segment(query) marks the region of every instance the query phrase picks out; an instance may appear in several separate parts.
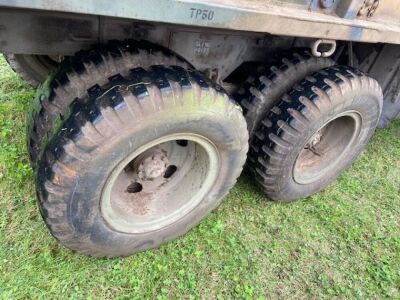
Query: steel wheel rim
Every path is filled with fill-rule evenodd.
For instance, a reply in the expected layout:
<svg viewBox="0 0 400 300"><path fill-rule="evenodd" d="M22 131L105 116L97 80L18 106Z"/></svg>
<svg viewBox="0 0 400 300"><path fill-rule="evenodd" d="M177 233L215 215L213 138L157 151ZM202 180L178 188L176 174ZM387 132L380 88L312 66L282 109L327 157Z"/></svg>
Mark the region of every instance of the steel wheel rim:
<svg viewBox="0 0 400 300"><path fill-rule="evenodd" d="M348 111L340 114L328 121L316 132L312 136L303 147L296 159L293 169L293 178L295 182L303 185L312 183L322 179L327 174L338 166L339 162L347 156L350 149L357 145L362 125L362 117L357 111Z"/></svg>
<svg viewBox="0 0 400 300"><path fill-rule="evenodd" d="M220 161L219 153L215 145L208 139L200 135L183 133L185 134L172 134L143 145L119 162L110 175L103 189L100 203L101 213L106 222L115 230L126 233L146 233L164 228L174 223L186 215L201 203L203 199L212 188L218 176ZM168 171L173 164L176 168L170 176L171 171ZM185 146L179 145L179 141L187 141ZM163 158L164 153L167 157L166 162ZM141 187L132 182L139 182Z"/></svg>

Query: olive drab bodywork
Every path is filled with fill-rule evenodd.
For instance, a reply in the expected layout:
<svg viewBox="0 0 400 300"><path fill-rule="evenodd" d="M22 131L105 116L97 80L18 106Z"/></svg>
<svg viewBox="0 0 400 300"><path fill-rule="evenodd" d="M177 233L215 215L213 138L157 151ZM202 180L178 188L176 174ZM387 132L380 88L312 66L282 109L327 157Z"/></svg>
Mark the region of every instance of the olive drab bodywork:
<svg viewBox="0 0 400 300"><path fill-rule="evenodd" d="M180 236L195 226L220 203L246 167L268 199L279 201L292 201L317 193L327 186L359 156L377 127L384 127L400 116L400 2L396 0L158 0L150 1L128 0L111 1L59 0L0 0L0 50L13 70L23 79L38 89L28 113L27 148L35 178L39 210L52 235L63 245L82 254L100 257L124 256L156 247Z"/></svg>
<svg viewBox="0 0 400 300"><path fill-rule="evenodd" d="M284 35L370 42L377 42L400 43L399 22L400 7L397 0L261 0L251 1L239 0L186 1L168 0L159 0L147 2L135 0L121 0L111 5L107 0L98 0L95 4L89 1L72 0L67 3L61 0L48 1L38 0L27 1L1 0L0 6L23 9L33 9L41 11L70 13L121 18L153 22L158 22L186 26L198 26L216 29L236 30L254 32L262 32L277 35Z"/></svg>
<svg viewBox="0 0 400 300"><path fill-rule="evenodd" d="M43 69L52 70L54 61L91 48L95 44L105 44L109 41L131 39L148 41L166 48L185 58L198 70L205 72L211 79L222 82L246 61L263 61L269 56L286 49L305 46L311 48L321 39L337 43L336 51L333 56L348 57L347 64L369 73L383 85L385 100L384 112L379 126L385 126L400 113L400 87L391 79L398 78L399 59L400 29L400 3L396 0L273 0L236 1L230 0L194 1L161 0L155 1L121 0L111 5L107 0L93 2L76 0L66 2L61 0L47 1L40 0L24 1L0 0L0 51L10 58L11 66L26 80L36 86L38 77L42 79ZM43 57L50 58L49 63L43 64Z"/></svg>

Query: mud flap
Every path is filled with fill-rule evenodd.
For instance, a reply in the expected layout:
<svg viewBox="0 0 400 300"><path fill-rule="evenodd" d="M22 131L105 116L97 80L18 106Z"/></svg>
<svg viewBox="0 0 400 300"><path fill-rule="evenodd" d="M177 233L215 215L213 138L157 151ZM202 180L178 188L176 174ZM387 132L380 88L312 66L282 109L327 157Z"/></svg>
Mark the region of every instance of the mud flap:
<svg viewBox="0 0 400 300"><path fill-rule="evenodd" d="M389 125L391 121L397 118L400 118L400 45L391 45L387 44L380 47L372 46L373 48L360 62L359 60L358 68L367 73L378 81L382 88L384 93L384 100L382 113L379 122L378 127L383 128ZM356 50L356 56L363 56L361 52Z"/></svg>

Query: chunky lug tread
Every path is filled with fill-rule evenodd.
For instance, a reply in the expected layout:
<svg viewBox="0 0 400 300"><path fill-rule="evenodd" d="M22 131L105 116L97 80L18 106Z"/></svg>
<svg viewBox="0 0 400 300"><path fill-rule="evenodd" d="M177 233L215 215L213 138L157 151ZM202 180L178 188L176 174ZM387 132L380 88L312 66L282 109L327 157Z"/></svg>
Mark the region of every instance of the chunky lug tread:
<svg viewBox="0 0 400 300"><path fill-rule="evenodd" d="M235 97L243 108L245 118L248 124L249 135L251 140L258 126L263 115L275 105L285 93L289 92L294 85L305 77L321 69L334 65L334 61L328 58L317 58L311 55L309 51L305 49L298 49L294 51L284 51L278 54L269 61L266 65L259 68L258 74L250 76L242 88L242 94L237 93Z"/></svg>
<svg viewBox="0 0 400 300"><path fill-rule="evenodd" d="M357 157L372 135L377 124L382 107L382 91L378 82L359 71L345 66L336 66L327 68L308 76L277 103L275 108L264 114L251 143L249 153L249 165L256 175L257 180L267 196L274 200L289 201L315 193L323 188L339 174L334 174L330 180L318 187L312 187L306 192L297 194L290 190L294 183L290 174L293 166L289 164L289 157L298 157L293 152L298 145L302 143L302 135L307 135L311 124L322 117L328 120L335 111L340 111L344 105L350 105L360 103L364 100L362 96L374 98L370 107L363 107L363 131L364 136L358 148L354 150L354 157L349 160L347 166ZM343 102L345 97L349 97L353 100L348 103ZM285 102L285 98L292 100Z"/></svg>
<svg viewBox="0 0 400 300"><path fill-rule="evenodd" d="M228 141L229 146L236 150L227 180L214 196L218 199L222 199L233 185L240 174L245 161L248 148L247 126L239 106L229 99L221 87L211 82L196 71L186 70L178 66L168 67L156 66L145 70L141 68L133 69L126 75L118 74L103 85L94 85L85 101L77 99L70 105L70 114L56 131L45 148L43 156L39 162L37 172L37 185L40 209L43 217L54 237L67 247L83 254L99 257L127 256L135 252L158 246L162 242L168 241L172 237L153 234L154 238L147 240L140 239L127 242L129 234L120 234L116 237L107 233L108 245L99 245L97 238L101 234L90 229L98 220L89 211L83 225L76 221L77 215L71 211L73 204L71 200L76 192L81 170L85 169L102 147L106 147L110 140L124 128L139 126L153 115L159 115L165 111L179 113L189 109L194 110L193 105L200 111L212 111L214 104L219 114L214 113L216 118L222 118L229 121L240 140ZM184 224L179 236L194 225ZM210 210L218 206L218 200ZM182 98L189 93L191 97ZM124 245L117 245L121 240Z"/></svg>
<svg viewBox="0 0 400 300"><path fill-rule="evenodd" d="M28 150L32 165L35 168L42 151L49 140L70 113L70 105L74 99L84 99L91 91L96 89L96 85L107 83L109 78L119 74L127 75L130 69L138 67L148 68L152 65L174 65L191 69L191 65L182 58L166 49L148 42L130 40L122 42L116 41L95 49L78 52L75 56L67 58L60 66L57 72L48 78L44 85L38 89L37 95L32 106L28 120Z"/></svg>

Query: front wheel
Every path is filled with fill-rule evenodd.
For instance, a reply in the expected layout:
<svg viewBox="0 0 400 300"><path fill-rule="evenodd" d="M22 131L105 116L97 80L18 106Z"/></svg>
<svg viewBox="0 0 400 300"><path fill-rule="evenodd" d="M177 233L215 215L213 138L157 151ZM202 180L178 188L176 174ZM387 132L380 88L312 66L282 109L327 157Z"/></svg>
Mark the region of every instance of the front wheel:
<svg viewBox="0 0 400 300"><path fill-rule="evenodd" d="M109 84L93 86L85 100L72 103L70 116L47 145L37 171L37 186L42 214L53 235L66 246L81 253L96 256L125 256L140 251L156 247L185 233L215 208L234 184L242 169L246 157L248 135L245 121L240 108L229 99L222 89L203 78L201 74L178 67L167 68L159 66L148 69L135 69L127 76L118 75L111 78Z"/></svg>

